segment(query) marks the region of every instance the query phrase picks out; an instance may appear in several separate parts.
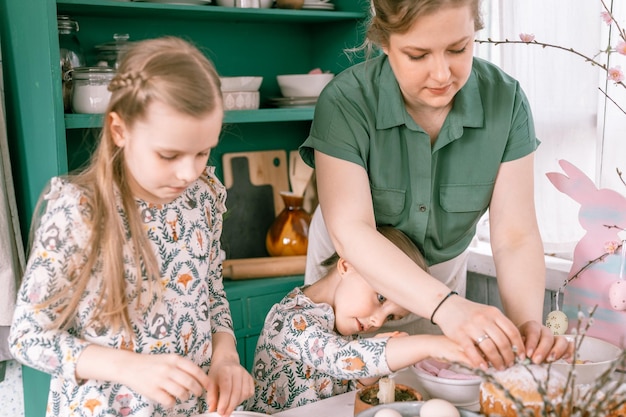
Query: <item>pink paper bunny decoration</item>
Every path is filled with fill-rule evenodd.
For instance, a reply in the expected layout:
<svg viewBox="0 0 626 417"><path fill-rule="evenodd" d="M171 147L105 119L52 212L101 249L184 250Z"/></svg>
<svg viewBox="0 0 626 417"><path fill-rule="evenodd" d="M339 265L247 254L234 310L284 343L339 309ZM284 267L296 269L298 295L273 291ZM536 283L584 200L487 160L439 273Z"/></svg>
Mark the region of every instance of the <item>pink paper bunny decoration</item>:
<svg viewBox="0 0 626 417"><path fill-rule="evenodd" d="M597 305L593 326L589 329L588 334L618 345L626 344L626 311L621 306L619 298L626 299L626 293L622 293L626 285L620 278L620 271L623 267L621 252L622 243L619 233L626 229L626 197L611 189L598 189L592 180L576 167L564 159L558 162L565 174L555 172L547 173L547 177L556 188L570 197L580 204L578 219L586 233L575 247L572 266L568 276L568 284L564 287L563 310L570 320L569 332L576 327L579 306L586 315L588 310Z"/></svg>

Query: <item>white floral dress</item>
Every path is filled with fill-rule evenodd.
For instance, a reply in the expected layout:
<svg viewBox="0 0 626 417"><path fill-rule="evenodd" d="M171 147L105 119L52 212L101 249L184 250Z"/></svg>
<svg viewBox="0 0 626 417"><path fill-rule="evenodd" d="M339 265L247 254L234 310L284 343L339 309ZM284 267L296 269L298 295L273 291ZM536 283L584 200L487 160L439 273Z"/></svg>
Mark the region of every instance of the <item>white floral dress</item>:
<svg viewBox="0 0 626 417"><path fill-rule="evenodd" d="M71 284L64 272L75 262L80 262L88 248L89 230L84 220L90 213L84 196L77 187L60 178L51 180L51 190L46 194L47 207L35 236L33 246L19 293L9 340L12 353L20 362L52 375L46 416L78 416L83 417L126 416L156 417L163 416L189 416L207 411L205 397L193 397L168 409L138 394L122 384L98 380L77 381L75 375L76 362L82 351L91 343L146 354L175 353L187 357L208 372L212 351L212 332L226 332L232 334L232 321L221 278L220 239L226 194L224 187L215 176L213 167L208 167L198 180L173 202L161 206L137 200L137 206L145 225L145 230L160 263L162 294L161 300L151 300L146 296L141 298L145 311L136 308L135 288L136 276L129 245L123 248L129 310L134 328L134 338L126 338L120 333L97 323L88 325L100 290L101 271L97 266L73 318L69 331L46 329L56 316L55 308L39 309L37 304L60 289Z"/></svg>
<svg viewBox="0 0 626 417"><path fill-rule="evenodd" d="M295 288L279 303L273 306L267 316L255 350L253 376L255 380L255 394L245 404L245 409L271 414L310 403L355 389L356 379L387 375L391 372L386 361L386 347L389 337L369 338L361 338L340 335L334 330L335 318L334 312L330 305L324 303L316 304L302 292L301 288Z"/></svg>

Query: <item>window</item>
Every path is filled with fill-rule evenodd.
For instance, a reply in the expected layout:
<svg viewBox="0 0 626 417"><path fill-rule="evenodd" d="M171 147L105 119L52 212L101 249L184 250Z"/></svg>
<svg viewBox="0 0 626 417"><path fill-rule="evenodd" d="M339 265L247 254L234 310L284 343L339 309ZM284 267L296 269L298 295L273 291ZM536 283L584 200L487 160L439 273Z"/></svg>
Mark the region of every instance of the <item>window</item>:
<svg viewBox="0 0 626 417"><path fill-rule="evenodd" d="M626 193L626 188L617 175L616 168L626 172L626 114L609 101L598 88L602 88L624 108L626 101L626 89L607 80L605 71L593 66L580 57L570 52L535 45L515 44L479 44L476 54L491 61L519 80L531 103L537 135L542 142L535 159L535 180L537 215L546 253L555 253L570 258L574 246L584 232L578 222L578 203L558 191L547 179L545 173L552 171L562 172L557 160L566 159L581 169L601 187L610 188ZM606 49L610 36L614 47L618 39L614 25L611 29L601 19L602 4L601 0L527 0L521 1L499 0L484 0L483 7L486 28L477 34L477 39L519 40L519 33L534 34L537 41L573 48L587 56L606 62L606 54L598 55L599 50ZM626 22L626 1L613 1L613 15L619 23ZM611 54L609 67L620 65L626 71L626 56ZM609 6L612 0L604 0Z"/></svg>

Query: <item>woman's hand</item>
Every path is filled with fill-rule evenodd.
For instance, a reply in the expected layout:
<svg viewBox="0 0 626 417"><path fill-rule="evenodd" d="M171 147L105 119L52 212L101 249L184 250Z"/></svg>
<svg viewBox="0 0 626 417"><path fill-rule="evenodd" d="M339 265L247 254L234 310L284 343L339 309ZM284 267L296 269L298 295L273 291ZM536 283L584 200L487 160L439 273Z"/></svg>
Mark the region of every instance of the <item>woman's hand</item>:
<svg viewBox="0 0 626 417"><path fill-rule="evenodd" d="M519 327L520 332L525 342L525 350L526 356L530 358L532 362L538 364L544 361L551 362L560 358L567 359L571 358L573 354L574 344L568 340L563 336L555 336L550 329L535 321L528 321Z"/></svg>
<svg viewBox="0 0 626 417"><path fill-rule="evenodd" d="M519 330L497 307L476 303L459 296L453 296L445 302L437 312L434 319L445 335L456 342L461 346L468 357L472 366L479 367L486 370L490 364L497 369L503 369L513 364L517 355L521 359L525 358L525 345Z"/></svg>
<svg viewBox="0 0 626 417"><path fill-rule="evenodd" d="M208 376L209 380L207 387L207 401L209 405L209 411L215 411L222 416L229 416L235 408L254 393L254 382L250 374L241 366L237 360L229 360L214 361L211 365Z"/></svg>

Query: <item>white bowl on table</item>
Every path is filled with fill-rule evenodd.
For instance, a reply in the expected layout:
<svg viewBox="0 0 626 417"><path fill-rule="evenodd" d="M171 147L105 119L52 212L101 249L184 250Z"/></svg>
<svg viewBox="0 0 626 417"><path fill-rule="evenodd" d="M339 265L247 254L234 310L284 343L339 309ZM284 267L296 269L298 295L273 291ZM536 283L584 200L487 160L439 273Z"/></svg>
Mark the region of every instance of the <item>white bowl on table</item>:
<svg viewBox="0 0 626 417"><path fill-rule="evenodd" d="M608 369L615 364L623 350L616 345L595 337L585 335L576 353L577 362L574 367L577 384L589 384L595 381ZM566 377L572 368L572 364L562 360L557 360L552 365L551 367ZM577 336L571 335L564 335L569 340L575 340Z"/></svg>
<svg viewBox="0 0 626 417"><path fill-rule="evenodd" d="M388 404L382 404L365 410L356 415L355 417L375 417L378 412L385 409L389 409L397 411L403 417L413 417L418 416L422 407L425 402L421 401L416 401L412 402L396 402ZM478 417L482 415L475 412L458 407L457 407L461 417Z"/></svg>
<svg viewBox="0 0 626 417"><path fill-rule="evenodd" d="M281 93L285 97L318 97L326 85L331 81L334 76L332 73L314 73L312 74L291 74L279 75L276 77Z"/></svg>
<svg viewBox="0 0 626 417"><path fill-rule="evenodd" d="M470 409L475 409L479 401L479 390L482 379L478 376L474 375L463 369L455 369L448 364L431 359L427 359L416 364L411 368L414 372L417 379L430 398L436 398L443 399L458 407L462 407ZM436 365L437 368L448 370L449 375L456 373L455 378L448 378L435 375L427 371L428 367L423 367L424 364Z"/></svg>

